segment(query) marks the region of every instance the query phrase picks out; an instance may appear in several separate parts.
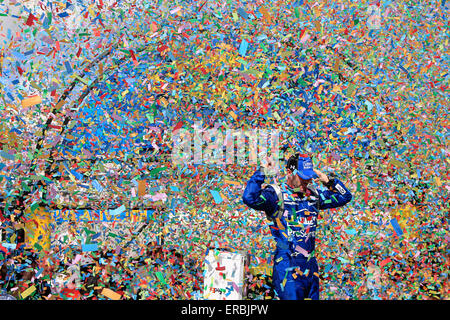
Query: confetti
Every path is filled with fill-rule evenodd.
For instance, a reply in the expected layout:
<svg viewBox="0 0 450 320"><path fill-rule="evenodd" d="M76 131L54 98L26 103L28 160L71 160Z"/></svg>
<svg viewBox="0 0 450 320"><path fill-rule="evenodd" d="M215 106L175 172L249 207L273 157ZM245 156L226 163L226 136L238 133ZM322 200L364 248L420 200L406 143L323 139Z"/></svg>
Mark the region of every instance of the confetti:
<svg viewBox="0 0 450 320"><path fill-rule="evenodd" d="M347 183L354 197L348 208L323 210L318 223L316 247L322 299L448 299L447 219L448 205L448 78L446 2L433 3L426 1L372 3L311 1L224 2L218 5L208 1L149 2L121 1L119 6L108 1L59 3L44 0L41 7L19 2L4 4L0 13L0 132L0 219L1 223L0 266L6 273L0 280L1 291L18 299L205 299L203 264L211 247L225 248L231 252L243 251L250 256L247 299L277 299L271 284L273 263L274 242L269 229L279 228L288 237L289 231L277 221L273 224L241 203L243 188L258 164L248 164L249 150L238 143L239 132L250 134L253 130L279 131L280 167L291 152L311 153L314 165L334 173ZM187 143L175 149L174 136ZM174 149L187 156L177 163ZM36 274L28 280L16 280L28 272ZM229 287L235 290L242 284L230 281ZM227 149L233 149L233 158L225 158ZM97 274L107 274L108 282Z"/></svg>

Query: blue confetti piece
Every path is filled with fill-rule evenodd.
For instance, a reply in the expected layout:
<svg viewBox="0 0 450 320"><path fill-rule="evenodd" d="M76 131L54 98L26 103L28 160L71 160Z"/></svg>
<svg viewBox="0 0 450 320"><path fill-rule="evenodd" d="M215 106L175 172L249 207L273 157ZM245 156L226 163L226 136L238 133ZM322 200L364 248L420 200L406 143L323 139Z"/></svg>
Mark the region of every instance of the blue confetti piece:
<svg viewBox="0 0 450 320"><path fill-rule="evenodd" d="M16 250L16 244L8 243L2 243L2 246L5 248L14 250L15 248Z"/></svg>
<svg viewBox="0 0 450 320"><path fill-rule="evenodd" d="M92 235L92 240L93 240L101 236L101 235L100 231L99 233L96 233L93 237Z"/></svg>
<svg viewBox="0 0 450 320"><path fill-rule="evenodd" d="M93 184L94 188L99 192L102 192L103 190L103 188L97 180L94 180L92 184Z"/></svg>
<svg viewBox="0 0 450 320"><path fill-rule="evenodd" d="M20 53L16 51L13 51L11 52L14 57L19 60L25 60L26 58L26 56L21 53Z"/></svg>
<svg viewBox="0 0 450 320"><path fill-rule="evenodd" d="M14 128L10 130L10 132L14 132L20 134L23 132L15 128Z"/></svg>
<svg viewBox="0 0 450 320"><path fill-rule="evenodd" d="M122 213L126 210L126 207L123 205L118 208L114 210L110 210L110 214L113 215L118 215Z"/></svg>
<svg viewBox="0 0 450 320"><path fill-rule="evenodd" d="M74 170L69 171L74 175L76 179L81 180L83 180L84 176L76 171Z"/></svg>
<svg viewBox="0 0 450 320"><path fill-rule="evenodd" d="M65 67L67 71L68 74L70 74L74 71L73 70L69 62L67 60L65 63Z"/></svg>
<svg viewBox="0 0 450 320"><path fill-rule="evenodd" d="M44 29L48 29L49 27L50 22L48 18L46 17L43 22L43 27Z"/></svg>
<svg viewBox="0 0 450 320"><path fill-rule="evenodd" d="M210 190L210 194L211 193L213 197L215 202L218 204L222 202L223 202L223 200L220 195L219 192L218 192L214 190Z"/></svg>
<svg viewBox="0 0 450 320"><path fill-rule="evenodd" d="M0 156L8 160L15 160L15 155L10 154L4 151L0 151Z"/></svg>
<svg viewBox="0 0 450 320"><path fill-rule="evenodd" d="M97 251L98 249L98 245L96 244L83 244L82 247L82 251L85 252Z"/></svg>
<svg viewBox="0 0 450 320"><path fill-rule="evenodd" d="M238 8L237 11L238 15L244 19L248 19L249 17L246 11L242 8Z"/></svg>
<svg viewBox="0 0 450 320"><path fill-rule="evenodd" d="M397 219L393 218L395 219L391 219L390 222L395 231L398 236L400 236L404 233L403 232L397 221Z"/></svg>
<svg viewBox="0 0 450 320"><path fill-rule="evenodd" d="M255 39L258 41L261 41L267 39L267 35L263 34L259 36Z"/></svg>
<svg viewBox="0 0 450 320"><path fill-rule="evenodd" d="M243 39L240 45L239 49L239 53L241 56L245 56L248 48L249 43L248 45L248 42L244 39Z"/></svg>
<svg viewBox="0 0 450 320"><path fill-rule="evenodd" d="M263 88L267 86L268 85L270 81L266 79L262 79L259 83L258 86L259 88Z"/></svg>

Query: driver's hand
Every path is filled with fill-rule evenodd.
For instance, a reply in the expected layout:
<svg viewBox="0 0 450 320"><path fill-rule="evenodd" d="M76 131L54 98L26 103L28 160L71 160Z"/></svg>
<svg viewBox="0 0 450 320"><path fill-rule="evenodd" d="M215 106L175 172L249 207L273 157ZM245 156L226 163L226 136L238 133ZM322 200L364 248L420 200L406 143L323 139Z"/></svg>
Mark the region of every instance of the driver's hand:
<svg viewBox="0 0 450 320"><path fill-rule="evenodd" d="M328 183L329 181L329 180L328 176L324 173L317 169L313 169L313 171L317 174L318 178L318 180L322 182L323 183Z"/></svg>

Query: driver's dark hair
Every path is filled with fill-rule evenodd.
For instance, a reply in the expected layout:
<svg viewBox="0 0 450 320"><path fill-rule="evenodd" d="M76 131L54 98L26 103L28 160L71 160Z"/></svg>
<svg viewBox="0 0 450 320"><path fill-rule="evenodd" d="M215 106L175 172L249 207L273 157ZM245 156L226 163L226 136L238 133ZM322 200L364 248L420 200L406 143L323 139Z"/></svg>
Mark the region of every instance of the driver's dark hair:
<svg viewBox="0 0 450 320"><path fill-rule="evenodd" d="M292 171L296 169L297 169L298 165L299 153L295 153L297 154L290 156L286 163L286 168L292 170Z"/></svg>

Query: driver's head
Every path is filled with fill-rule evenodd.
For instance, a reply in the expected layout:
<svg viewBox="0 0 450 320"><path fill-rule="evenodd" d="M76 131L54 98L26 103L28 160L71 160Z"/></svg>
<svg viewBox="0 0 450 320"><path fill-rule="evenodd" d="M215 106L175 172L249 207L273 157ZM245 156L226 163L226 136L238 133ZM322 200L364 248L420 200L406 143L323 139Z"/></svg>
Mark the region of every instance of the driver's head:
<svg viewBox="0 0 450 320"><path fill-rule="evenodd" d="M299 188L303 186L305 188L310 183L313 178L317 178L316 174L313 170L313 166L311 158L307 155L297 153L289 158L286 163L287 179L287 184L293 188Z"/></svg>

